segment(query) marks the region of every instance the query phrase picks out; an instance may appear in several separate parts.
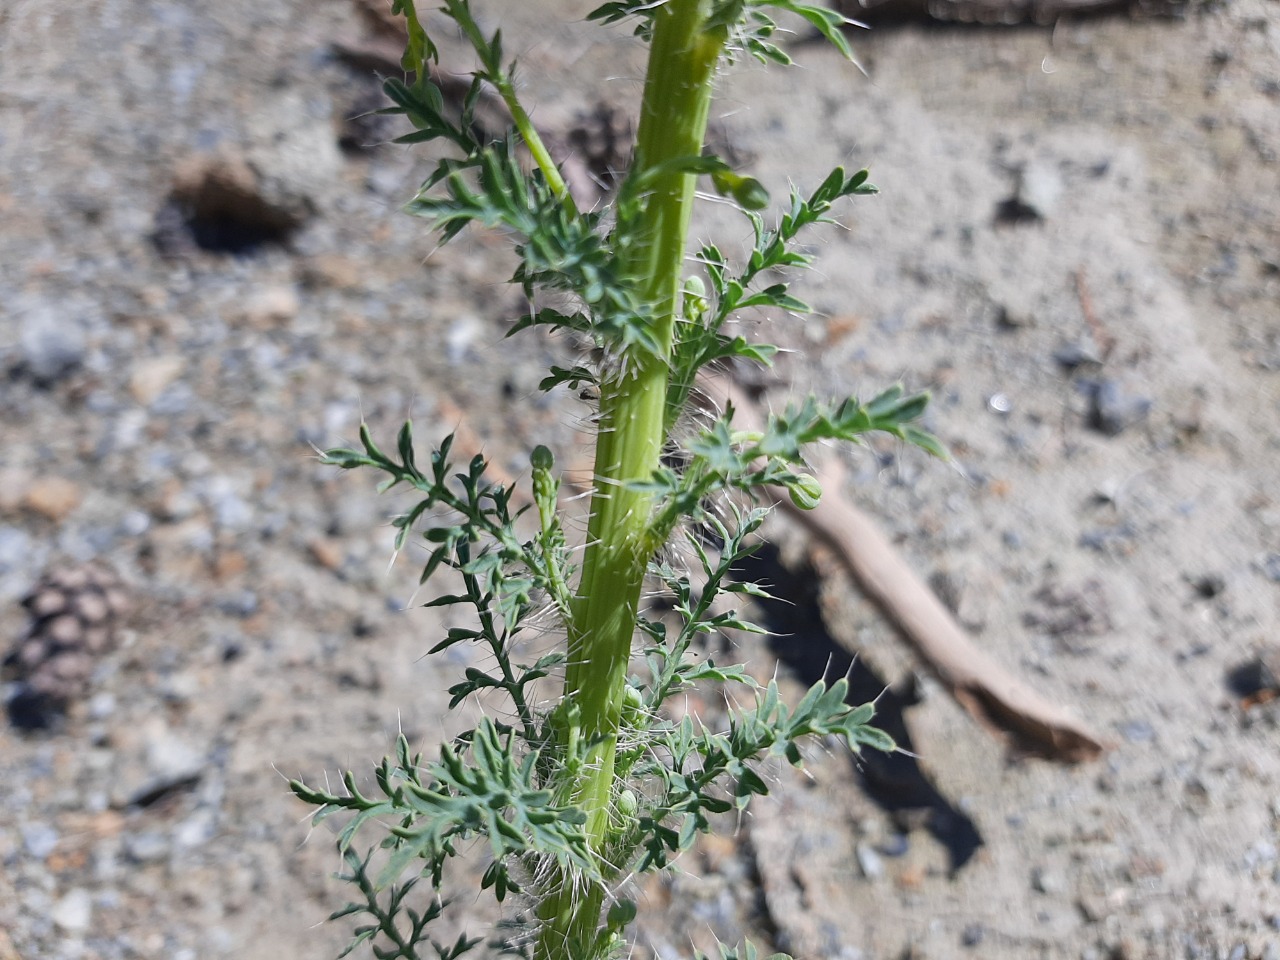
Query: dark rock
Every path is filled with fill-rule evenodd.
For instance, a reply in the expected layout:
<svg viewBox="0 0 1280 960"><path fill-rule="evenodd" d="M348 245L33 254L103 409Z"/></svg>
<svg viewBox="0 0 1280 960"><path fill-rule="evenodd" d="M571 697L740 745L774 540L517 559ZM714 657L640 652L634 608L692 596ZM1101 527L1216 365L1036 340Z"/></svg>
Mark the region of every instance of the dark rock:
<svg viewBox="0 0 1280 960"><path fill-rule="evenodd" d="M1090 427L1109 436L1116 436L1128 428L1144 420L1150 413L1152 402L1148 397L1129 393L1118 381L1106 379L1086 385L1090 403L1087 421Z"/></svg>

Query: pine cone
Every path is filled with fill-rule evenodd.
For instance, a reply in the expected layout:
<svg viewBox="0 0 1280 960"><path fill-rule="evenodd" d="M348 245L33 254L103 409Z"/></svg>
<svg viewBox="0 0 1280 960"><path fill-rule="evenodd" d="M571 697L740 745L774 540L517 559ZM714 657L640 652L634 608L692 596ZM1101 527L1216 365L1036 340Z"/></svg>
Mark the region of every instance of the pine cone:
<svg viewBox="0 0 1280 960"><path fill-rule="evenodd" d="M22 602L32 619L26 632L3 661L5 677L20 682L19 694L10 704L10 717L20 726L47 726L52 714L63 713L72 701L85 697L96 660L114 647L116 631L131 605L122 581L115 573L100 565L92 564L79 567L59 567L48 572Z"/></svg>

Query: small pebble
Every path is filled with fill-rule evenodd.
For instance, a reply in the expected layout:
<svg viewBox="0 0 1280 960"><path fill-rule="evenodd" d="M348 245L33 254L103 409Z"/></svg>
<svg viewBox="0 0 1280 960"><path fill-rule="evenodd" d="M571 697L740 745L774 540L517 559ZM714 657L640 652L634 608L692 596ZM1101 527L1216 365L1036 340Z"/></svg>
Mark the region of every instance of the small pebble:
<svg viewBox="0 0 1280 960"><path fill-rule="evenodd" d="M1034 160L1026 166L1021 173L1018 194L1020 202L1040 219L1047 219L1052 215L1064 190L1063 182L1060 174L1053 166Z"/></svg>
<svg viewBox="0 0 1280 960"><path fill-rule="evenodd" d="M200 681L198 676L189 672L179 672L167 676L162 679L158 687L158 692L168 702L174 704L188 704L200 693Z"/></svg>
<svg viewBox="0 0 1280 960"><path fill-rule="evenodd" d="M1056 895L1063 892L1065 885L1060 876L1049 870L1042 868L1035 868L1032 873L1032 887L1038 892L1048 895Z"/></svg>
<svg viewBox="0 0 1280 960"><path fill-rule="evenodd" d="M77 934L83 933L89 929L92 918L93 905L90 892L80 887L69 892L54 905L50 912L50 917L57 926L68 933Z"/></svg>
<svg viewBox="0 0 1280 960"><path fill-rule="evenodd" d="M1269 553L1262 558L1258 563L1259 568L1264 575L1270 580L1274 582L1280 583L1280 553Z"/></svg>
<svg viewBox="0 0 1280 960"><path fill-rule="evenodd" d="M250 590L236 590L223 596L216 602L219 610L229 615L244 618L252 617L259 609L259 599L256 593Z"/></svg>
<svg viewBox="0 0 1280 960"><path fill-rule="evenodd" d="M1035 312L1024 305L1007 303L999 304L996 314L996 321L999 327L1008 330L1015 330L1025 327L1034 325L1035 319Z"/></svg>
<svg viewBox="0 0 1280 960"><path fill-rule="evenodd" d="M980 924L975 923L966 926L961 935L961 944L966 947L973 947L982 943L985 936L985 928Z"/></svg>
<svg viewBox="0 0 1280 960"><path fill-rule="evenodd" d="M168 855L170 848L169 840L161 833L157 831L143 831L126 837L123 842L123 848L126 858L138 864L154 862L164 859Z"/></svg>
<svg viewBox="0 0 1280 960"><path fill-rule="evenodd" d="M66 478L53 476L36 479L26 493L23 504L30 510L54 522L60 522L68 517L79 505L82 499L82 494L78 485Z"/></svg>
<svg viewBox="0 0 1280 960"><path fill-rule="evenodd" d="M180 849L189 850L203 845L212 839L217 833L216 817L211 809L199 809L185 820L178 824L174 831L173 838L174 844Z"/></svg>
<svg viewBox="0 0 1280 960"><path fill-rule="evenodd" d="M1155 731L1151 724L1144 720L1131 720L1120 725L1120 732L1129 743L1146 743L1155 739Z"/></svg>
<svg viewBox="0 0 1280 960"><path fill-rule="evenodd" d="M480 321L473 316L467 315L456 320L446 334L444 347L446 358L450 365L455 365L463 362L482 331Z"/></svg>
<svg viewBox="0 0 1280 960"><path fill-rule="evenodd" d="M20 569L26 564L30 562L31 550L31 538L24 530L10 526L0 526L0 573L7 573L16 569Z"/></svg>
<svg viewBox="0 0 1280 960"><path fill-rule="evenodd" d="M1108 436L1115 436L1148 417L1153 402L1145 396L1131 394L1115 380L1103 380L1092 384L1089 390L1090 406L1088 418L1089 426Z"/></svg>
<svg viewBox="0 0 1280 960"><path fill-rule="evenodd" d="M883 862L880 856L871 845L864 843L859 843L856 848L856 855L860 869L864 877L869 880L875 880L883 876L884 872Z"/></svg>
<svg viewBox="0 0 1280 960"><path fill-rule="evenodd" d="M48 310L28 316L24 319L20 336L20 345L26 370L40 386L51 386L84 362L87 352L84 333L79 324Z"/></svg>
<svg viewBox="0 0 1280 960"><path fill-rule="evenodd" d="M286 323L294 318L300 310L299 296L293 286L278 285L261 289L251 296L244 308L243 317L244 321L256 329L265 329Z"/></svg>
<svg viewBox="0 0 1280 960"><path fill-rule="evenodd" d="M1053 354L1053 359L1061 366L1067 370L1073 370L1086 365L1093 366L1100 365L1102 361L1091 347L1078 343L1071 343L1058 348Z"/></svg>
<svg viewBox="0 0 1280 960"><path fill-rule="evenodd" d="M1276 861L1279 854L1275 844L1264 839L1253 844L1245 854L1243 859L1246 867L1252 870L1260 866L1270 864Z"/></svg>
<svg viewBox="0 0 1280 960"><path fill-rule="evenodd" d="M143 535L151 526L151 519L149 514L141 510L133 510L126 513L121 519L118 532L127 537L134 537Z"/></svg>
<svg viewBox="0 0 1280 960"><path fill-rule="evenodd" d="M907 835L902 833L892 833L879 846L879 852L886 856L895 858L904 856L909 850L909 839Z"/></svg>
<svg viewBox="0 0 1280 960"><path fill-rule="evenodd" d="M128 390L136 402L145 407L151 406L162 393L183 374L187 361L181 356L173 355L146 358L135 363L129 379Z"/></svg>
<svg viewBox="0 0 1280 960"><path fill-rule="evenodd" d="M87 703L87 713L90 720L100 721L109 718L115 711L117 704L116 697L111 693L103 691L93 695Z"/></svg>
<svg viewBox="0 0 1280 960"><path fill-rule="evenodd" d="M204 498L212 510L217 525L224 530L247 531L253 524L253 509L235 490L235 482L228 476L214 476L204 486Z"/></svg>
<svg viewBox="0 0 1280 960"><path fill-rule="evenodd" d="M341 568L343 564L344 556L341 544L332 538L317 537L308 542L307 549L312 559L320 566L331 571L335 571Z"/></svg>
<svg viewBox="0 0 1280 960"><path fill-rule="evenodd" d="M59 834L57 830L47 824L36 822L23 825L21 831L24 846L29 856L37 860L43 860L53 852L59 840Z"/></svg>

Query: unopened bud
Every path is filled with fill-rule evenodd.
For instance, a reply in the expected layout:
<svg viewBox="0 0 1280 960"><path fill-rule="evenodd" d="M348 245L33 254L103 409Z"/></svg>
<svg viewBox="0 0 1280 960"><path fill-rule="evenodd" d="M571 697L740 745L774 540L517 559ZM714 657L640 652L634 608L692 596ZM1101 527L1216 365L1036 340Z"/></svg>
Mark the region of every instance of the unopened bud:
<svg viewBox="0 0 1280 960"><path fill-rule="evenodd" d="M792 503L798 508L804 510L813 510L818 504L822 494L822 487L816 478L810 475L800 475L788 485L788 490Z"/></svg>

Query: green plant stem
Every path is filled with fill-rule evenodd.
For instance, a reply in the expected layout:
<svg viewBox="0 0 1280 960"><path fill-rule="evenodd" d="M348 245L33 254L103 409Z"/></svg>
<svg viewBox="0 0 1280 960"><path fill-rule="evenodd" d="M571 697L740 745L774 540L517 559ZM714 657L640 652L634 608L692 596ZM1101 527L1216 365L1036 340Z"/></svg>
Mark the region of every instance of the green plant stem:
<svg viewBox="0 0 1280 960"><path fill-rule="evenodd" d="M527 112L519 101L511 75L506 72L499 58L489 56L495 49L494 44L486 42L466 3L461 0L446 0L446 8L482 58L487 78L502 98L525 145L553 193L569 210L576 210L576 206L565 182L549 151L536 130Z"/></svg>
<svg viewBox="0 0 1280 960"><path fill-rule="evenodd" d="M567 799L585 811L589 843L599 855L607 846L619 724L642 584L649 560L651 495L631 488L630 483L648 480L656 470L665 439L664 418L671 351L683 273L682 268L694 194L694 175L678 172L670 161L700 156L708 118L714 74L724 42L722 34L703 29L708 0L670 0L656 12L632 177L654 170L642 213L628 226L635 255L631 268L640 298L651 311L654 339L661 347L660 357L641 351L620 359L616 372L602 384L593 496L586 552L571 619L565 694L580 710L580 734L586 750L576 783L566 785ZM598 888L577 889L565 881L540 910L544 925L536 956L541 960L583 960L599 925L604 892Z"/></svg>

